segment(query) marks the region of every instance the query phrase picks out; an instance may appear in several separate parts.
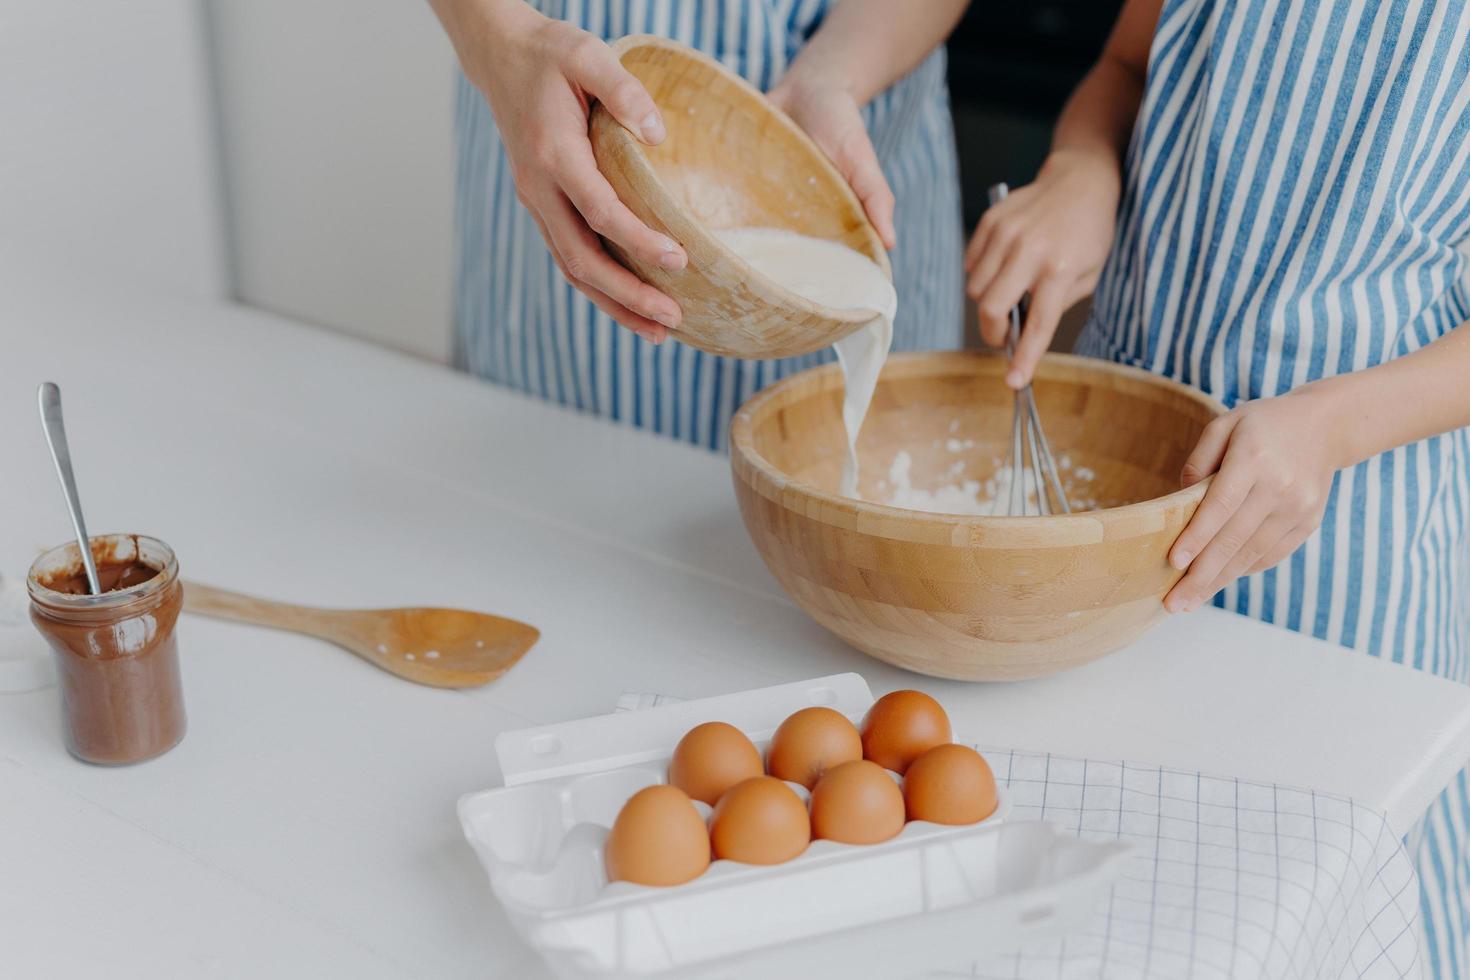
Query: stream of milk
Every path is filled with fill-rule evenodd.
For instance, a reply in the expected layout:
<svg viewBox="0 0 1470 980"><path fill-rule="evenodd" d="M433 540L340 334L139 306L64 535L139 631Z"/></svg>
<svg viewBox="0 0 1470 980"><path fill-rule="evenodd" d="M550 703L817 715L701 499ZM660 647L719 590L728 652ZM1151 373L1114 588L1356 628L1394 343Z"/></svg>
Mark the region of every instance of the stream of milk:
<svg viewBox="0 0 1470 980"><path fill-rule="evenodd" d="M839 243L776 228L739 228L717 231L717 236L752 266L781 285L811 301L835 309L872 311L875 315L866 324L833 344L844 375L843 420L848 440L840 490L846 496L858 498L857 437L872 400L876 384L892 342L892 325L898 303L895 289L880 267L864 255Z"/></svg>

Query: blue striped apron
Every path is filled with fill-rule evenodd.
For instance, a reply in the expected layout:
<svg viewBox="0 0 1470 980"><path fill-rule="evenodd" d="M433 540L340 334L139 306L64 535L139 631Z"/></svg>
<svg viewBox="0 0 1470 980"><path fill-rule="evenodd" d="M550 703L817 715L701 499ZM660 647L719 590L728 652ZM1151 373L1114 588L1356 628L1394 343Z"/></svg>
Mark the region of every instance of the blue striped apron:
<svg viewBox="0 0 1470 980"><path fill-rule="evenodd" d="M656 346L619 327L569 285L556 266L530 214L517 202L508 163L489 111L479 93L461 77L456 108L458 143L455 357L458 365L484 378L581 410L719 451L725 450L729 421L740 404L763 385L832 358L831 351L785 360L755 361L714 356L673 341ZM961 224L957 166L942 48L862 110L882 166L897 199L895 221L898 244L891 257L900 310L895 325L895 349L957 348L962 332ZM674 38L709 54L763 90L771 88L819 25L830 0L537 0L535 7L609 40L630 33L651 33Z"/></svg>
<svg viewBox="0 0 1470 980"><path fill-rule="evenodd" d="M1166 0L1153 42L1146 91L1126 163L1126 182L1112 255L1103 273L1078 351L1143 367L1200 387L1228 404L1280 394L1310 380L1366 368L1415 350L1470 319L1465 246L1470 235L1470 19L1465 0ZM1470 682L1466 514L1470 501L1470 434L1462 430L1388 452L1337 474L1322 527L1280 567L1241 579L1215 597L1215 605L1464 682ZM1423 948L1432 976L1464 977L1470 969L1470 788L1462 772L1410 840L1421 876Z"/></svg>

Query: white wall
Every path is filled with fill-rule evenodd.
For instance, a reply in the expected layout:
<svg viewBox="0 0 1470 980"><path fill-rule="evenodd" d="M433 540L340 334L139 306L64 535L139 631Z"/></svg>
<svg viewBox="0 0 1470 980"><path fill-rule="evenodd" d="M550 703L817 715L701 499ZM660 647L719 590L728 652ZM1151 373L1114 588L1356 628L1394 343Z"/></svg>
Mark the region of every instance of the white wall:
<svg viewBox="0 0 1470 980"><path fill-rule="evenodd" d="M218 93L233 287L241 301L439 360L448 356L452 246L452 51L425 0L204 0Z"/></svg>
<svg viewBox="0 0 1470 980"><path fill-rule="evenodd" d="M197 0L130 0L126 4L79 0L0 0L0 276L25 275L28 268L58 268L82 282L113 276L137 288L219 296L224 282L202 27Z"/></svg>

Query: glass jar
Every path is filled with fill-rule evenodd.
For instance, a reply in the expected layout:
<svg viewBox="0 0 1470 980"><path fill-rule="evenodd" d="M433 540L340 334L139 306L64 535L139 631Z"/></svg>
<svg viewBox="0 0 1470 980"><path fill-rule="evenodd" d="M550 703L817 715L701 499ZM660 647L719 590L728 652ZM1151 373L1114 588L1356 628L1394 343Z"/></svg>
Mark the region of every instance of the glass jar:
<svg viewBox="0 0 1470 980"><path fill-rule="evenodd" d="M160 540L140 535L106 535L91 537L90 544L104 592L88 595L79 550L75 541L49 550L34 562L27 577L32 621L52 647L59 669L68 750L82 761L105 765L124 765L144 761L168 751L185 736L186 723L174 627L182 607L182 590L175 553Z"/></svg>

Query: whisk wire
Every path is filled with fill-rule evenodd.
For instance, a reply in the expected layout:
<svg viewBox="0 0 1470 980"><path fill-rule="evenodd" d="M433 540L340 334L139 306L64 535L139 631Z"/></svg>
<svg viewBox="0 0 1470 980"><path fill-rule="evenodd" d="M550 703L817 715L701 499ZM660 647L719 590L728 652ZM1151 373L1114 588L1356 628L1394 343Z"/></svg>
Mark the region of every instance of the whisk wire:
<svg viewBox="0 0 1470 980"><path fill-rule="evenodd" d="M1015 464L1010 467L1009 480L1009 497L1008 514L1014 514L1024 509L1024 488L1021 483L1020 457L1022 452L1022 415L1019 409L1019 395L1016 396L1017 408L1013 412L1011 445L1009 457Z"/></svg>
<svg viewBox="0 0 1470 980"><path fill-rule="evenodd" d="M1034 395L1028 385L1027 394L1030 415L1034 422L1034 430L1041 452L1041 470L1060 504L1063 513L1070 514L1070 505L1063 487L1057 465L1039 418L1039 412L1036 407Z"/></svg>
<svg viewBox="0 0 1470 980"><path fill-rule="evenodd" d="M1037 426L1028 424L1026 430L1030 461L1024 472L1028 472L1034 489L1039 512L1043 516L1048 516L1052 513L1047 486L1043 481L1043 466L1041 454L1038 448Z"/></svg>

